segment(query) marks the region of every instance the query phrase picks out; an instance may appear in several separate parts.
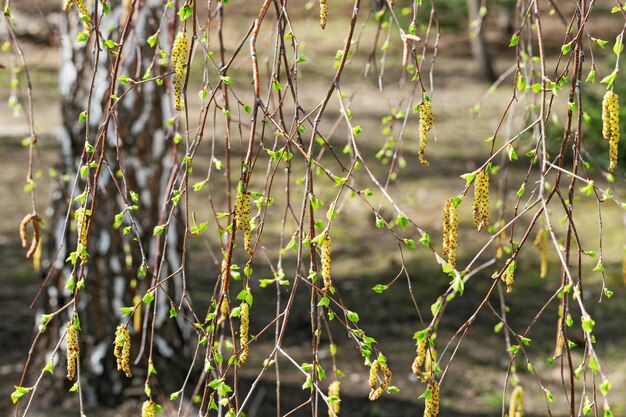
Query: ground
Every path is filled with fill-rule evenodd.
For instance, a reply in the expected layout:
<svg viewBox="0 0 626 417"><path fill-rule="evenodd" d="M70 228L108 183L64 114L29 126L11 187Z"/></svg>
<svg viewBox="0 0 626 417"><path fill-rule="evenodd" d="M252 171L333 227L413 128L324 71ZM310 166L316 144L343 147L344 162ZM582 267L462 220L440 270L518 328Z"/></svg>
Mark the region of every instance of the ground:
<svg viewBox="0 0 626 417"><path fill-rule="evenodd" d="M370 290L375 284L391 282L399 270L398 252L380 253L379 247L393 247L393 239L375 228L373 215L348 200L342 210L353 210L348 219L336 224L333 277L346 305L359 313L363 330L378 341L379 348L388 356L398 392L372 404L367 401L367 372L351 342L340 331L335 335L338 348L338 366L347 376L342 383L342 416L418 415L424 404L417 398L422 390L409 369L415 354L412 336L420 324L406 292L406 283L401 280L380 296ZM505 79L501 87L493 91L474 76L466 35L458 32L443 36L435 73L434 108L437 124L426 154L432 166L428 170L418 165L416 133L409 131L405 136L404 157L408 162L390 191L409 216L428 232L438 248L441 233L440 214L443 202L463 189L464 182L458 177L479 167L490 149L484 140L492 135L511 93L511 77ZM10 412L9 395L17 381L35 328L36 310L27 308L41 281L23 257L16 226L30 207L29 196L21 191L26 173L27 152L20 142L29 132L23 116L14 118L6 106L8 79L6 71L0 74L0 126L0 165L4 174L0 184L0 306L0 395L0 412ZM494 332L497 319L486 309L466 334L446 374L442 390L442 416L473 416L500 415L503 407L504 377L509 361L503 334ZM620 318L626 313L622 275L623 210L603 202L604 236L604 259L609 287L616 292L612 299L588 305L596 323L597 348L604 369L614 386L609 397L615 415L626 413L626 359L623 348L626 338ZM357 55L340 88L352 101L353 122L361 125L365 133L359 140L376 173L384 178L385 168L373 156L383 143L381 118L391 112L406 93L407 84L398 83L399 73L390 63L386 69L384 87L388 101L381 102L376 71L363 78L356 69L364 68L366 52ZM61 119L56 93L58 57L53 47L24 43L34 84L36 124L40 139L36 159L41 170L38 191L40 208L46 205L51 183L47 169L58 160L54 140ZM510 325L517 331L523 330L559 286L558 260L552 255L549 276L543 281L538 276L539 256L531 247L521 259L514 294L506 297ZM561 382L560 362L550 366L545 360L553 355L557 311L553 305L539 317L529 336L533 341L526 351L542 384L554 394L556 400L549 405L553 415L564 415L565 394ZM341 45L343 35L331 42L316 30L298 39L309 61L303 76L312 78L304 103L312 107L326 88L335 52ZM405 254L420 312L430 319L428 308L447 287L448 279L433 262L431 255L421 248ZM437 347L441 354L445 344L474 311L491 282L492 268L470 280L463 296L455 299L440 326ZM298 298L284 349L299 363L309 361L308 295L303 294ZM536 378L526 370L526 361L518 359L517 365L526 393L526 415L546 415L545 393ZM579 211L578 226L590 250L597 250L597 202L583 196L576 203ZM280 363L284 413L305 395L300 387L305 379L283 359ZM471 230L470 203L462 206L460 262L464 263L488 237ZM199 242L193 244L190 261L190 281L201 303L214 284L202 279L205 255ZM273 288L254 288L257 294L252 329L260 329L273 315ZM250 366L242 370L251 383L274 341L260 339L251 351ZM268 416L273 410L273 372L266 373L255 413ZM496 67L500 73L507 70L512 53L496 32L488 34L497 56ZM590 272L597 260L589 259L585 261L587 298L592 300L600 297L599 276ZM505 197L512 202L526 165L520 160L509 167L512 180ZM138 410L137 402L116 410L90 410L89 416L128 415ZM199 153L195 163L200 167L209 165L209 145ZM67 411L34 408L32 415L66 415ZM616 194L624 196L623 182L609 185L598 176L599 186L611 186ZM559 26L556 20L545 23L558 46ZM339 32L345 22L338 18L331 21L328 30ZM342 150L345 132L336 133L335 149ZM330 370L328 347L322 350L322 364ZM572 349L575 364L581 363L581 347ZM530 140L516 150L520 156L530 149ZM444 353L449 356L459 339L458 335ZM330 120L340 115L336 106L330 108ZM194 172L194 182L204 179L200 168ZM365 30L361 43L364 49L371 31ZM499 312L498 298L491 298L492 306ZM310 27L317 23L309 18L301 23ZM512 133L521 121L514 119L510 126ZM242 59L241 74L249 70ZM573 330L571 339L583 338ZM471 111L480 103L480 113ZM563 105L564 93L556 100ZM254 272L264 274L262 265ZM616 26L607 18L607 27ZM414 233L406 237L420 238Z"/></svg>

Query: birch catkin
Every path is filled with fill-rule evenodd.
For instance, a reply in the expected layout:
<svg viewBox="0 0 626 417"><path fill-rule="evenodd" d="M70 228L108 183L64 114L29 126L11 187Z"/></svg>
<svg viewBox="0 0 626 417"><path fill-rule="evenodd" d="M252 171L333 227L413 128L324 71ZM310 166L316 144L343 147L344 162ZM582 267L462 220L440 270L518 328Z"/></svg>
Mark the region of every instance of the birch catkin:
<svg viewBox="0 0 626 417"><path fill-rule="evenodd" d="M76 210L74 215L76 224L78 239L78 255L82 263L87 263L87 241L88 237L87 235L88 227L87 212L84 208L80 208Z"/></svg>
<svg viewBox="0 0 626 417"><path fill-rule="evenodd" d="M508 417L523 417L523 388L518 385L514 389L511 395L510 402L509 412Z"/></svg>
<svg viewBox="0 0 626 417"><path fill-rule="evenodd" d="M430 392L430 398L426 398L425 405L424 417L437 417L439 412L440 392L440 386L438 382L434 379L429 382L428 388Z"/></svg>
<svg viewBox="0 0 626 417"><path fill-rule="evenodd" d="M548 256L547 252L548 248L548 232L544 229L540 229L537 233L536 238L534 242L535 247L539 250L541 258L540 269L540 277L544 279L547 275L548 269Z"/></svg>
<svg viewBox="0 0 626 417"><path fill-rule="evenodd" d="M75 324L75 319L67 323L66 328L67 333L66 337L67 349L67 379L71 381L75 378L78 358L80 350L78 340L78 330Z"/></svg>
<svg viewBox="0 0 626 417"><path fill-rule="evenodd" d="M378 399L382 394L389 386L391 382L392 374L386 363L378 360L375 360L371 365L369 378L369 382L371 390L369 396L369 401L374 401ZM379 370L383 373L383 379L379 387L376 387L377 383L378 374Z"/></svg>
<svg viewBox="0 0 626 417"><path fill-rule="evenodd" d="M130 354L131 342L129 330L125 325L120 324L117 328L116 333L114 355L117 362L117 370L125 373L128 378L133 377L130 368Z"/></svg>
<svg viewBox="0 0 626 417"><path fill-rule="evenodd" d="M333 381L329 386L328 392L329 402L329 417L334 417L339 415L340 409L340 381ZM335 398L331 402L330 398L332 397L337 397Z"/></svg>
<svg viewBox="0 0 626 417"><path fill-rule="evenodd" d="M602 104L602 119L603 125L602 132L605 139L609 141L609 157L610 161L609 170L611 173L615 168L617 164L618 150L620 130L619 127L619 96L612 91L607 91L604 96Z"/></svg>
<svg viewBox="0 0 626 417"><path fill-rule="evenodd" d="M327 0L321 0L319 1L320 9L320 25L322 29L325 29L326 27L328 15L328 11Z"/></svg>
<svg viewBox="0 0 626 417"><path fill-rule="evenodd" d="M448 256L448 263L454 267L456 267L456 256L458 232L458 217L457 204L454 198L447 200L444 206L443 225L443 254Z"/></svg>
<svg viewBox="0 0 626 417"><path fill-rule="evenodd" d="M241 350L239 356L239 366L242 366L246 361L248 357L249 351L249 347L248 343L249 339L249 306L246 302L242 302L240 306L240 348Z"/></svg>
<svg viewBox="0 0 626 417"><path fill-rule="evenodd" d="M506 285L507 289L507 293L511 293L515 284L514 276L516 267L516 262L512 259L507 267L507 268L503 274L502 273L501 279Z"/></svg>
<svg viewBox="0 0 626 417"><path fill-rule="evenodd" d="M331 274L331 240L330 236L326 233L320 245L321 257L321 262L322 266L321 273L323 279L324 285L323 291L328 291L332 287Z"/></svg>
<svg viewBox="0 0 626 417"><path fill-rule="evenodd" d="M187 49L188 41L185 31L180 31L177 35L173 43L171 56L172 68L174 72L174 76L173 80L174 88L175 107L178 112L182 109L182 89L184 73L184 69L187 59Z"/></svg>
<svg viewBox="0 0 626 417"><path fill-rule="evenodd" d="M474 198L472 207L473 209L473 224L479 231L488 226L489 208L489 174L482 170L475 176L474 187Z"/></svg>
<svg viewBox="0 0 626 417"><path fill-rule="evenodd" d="M83 25L85 30L90 32L91 31L91 27L90 14L85 4L85 0L74 0L74 1L80 12L82 21L83 21ZM71 7L71 3L68 5L64 5L64 7L67 6L67 8Z"/></svg>
<svg viewBox="0 0 626 417"><path fill-rule="evenodd" d="M423 102L419 106L419 152L418 157L421 164L426 167L429 167L429 163L425 158L426 143L427 139L427 134L432 128L434 124L434 117L431 100L427 97L425 97Z"/></svg>
<svg viewBox="0 0 626 417"><path fill-rule="evenodd" d="M153 401L149 400L143 403L142 408L141 417L155 417L156 415L156 405Z"/></svg>

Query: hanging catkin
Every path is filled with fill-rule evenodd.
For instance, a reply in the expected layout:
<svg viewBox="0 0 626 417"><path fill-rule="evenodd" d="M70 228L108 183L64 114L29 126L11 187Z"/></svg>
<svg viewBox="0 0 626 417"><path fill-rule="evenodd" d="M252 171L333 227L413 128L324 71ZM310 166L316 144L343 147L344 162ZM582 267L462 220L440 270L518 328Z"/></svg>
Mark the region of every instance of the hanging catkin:
<svg viewBox="0 0 626 417"><path fill-rule="evenodd" d="M419 104L419 126L418 130L419 136L419 152L418 157L421 164L426 167L429 167L429 163L425 158L425 154L427 137L427 133L432 129L434 122L434 117L431 100L427 97L425 97L423 102Z"/></svg>
<svg viewBox="0 0 626 417"><path fill-rule="evenodd" d="M246 302L242 302L240 306L240 349L241 349L238 360L239 360L239 366L242 366L246 361L248 357L249 351L249 343L248 345L249 337L249 306Z"/></svg>
<svg viewBox="0 0 626 417"><path fill-rule="evenodd" d="M327 232L320 243L321 261L322 266L321 273L323 280L324 285L323 292L329 291L332 286L331 275L331 239Z"/></svg>
<svg viewBox="0 0 626 417"><path fill-rule="evenodd" d="M548 248L548 231L542 228L538 230L534 243L535 246L540 253L541 260L540 261L540 277L544 279L547 275L548 269L548 256L547 252Z"/></svg>
<svg viewBox="0 0 626 417"><path fill-rule="evenodd" d="M386 363L376 360L371 364L369 378L369 382L371 390L369 396L369 400L372 401L377 400L382 394L389 386L392 378L392 374ZM377 383L378 374L379 370L383 373L383 379L379 387L376 387Z"/></svg>
<svg viewBox="0 0 626 417"><path fill-rule="evenodd" d="M438 382L434 378L428 383L428 388L430 392L430 398L426 398L425 405L424 417L437 417L439 412L440 392L440 387Z"/></svg>
<svg viewBox="0 0 626 417"><path fill-rule="evenodd" d="M78 329L76 328L75 319L67 323L66 328L67 333L66 337L67 349L67 379L71 381L75 378L78 358L80 352L78 338Z"/></svg>
<svg viewBox="0 0 626 417"><path fill-rule="evenodd" d="M612 91L607 91L604 96L602 104L602 117L603 127L602 132L605 139L609 141L609 157L610 161L609 170L611 173L615 168L617 164L619 139L620 132L619 125L619 96Z"/></svg>
<svg viewBox="0 0 626 417"><path fill-rule="evenodd" d="M458 237L458 216L457 205L454 198L447 200L444 206L443 221L443 256L448 255L448 263L455 268L456 264L457 239Z"/></svg>
<svg viewBox="0 0 626 417"><path fill-rule="evenodd" d="M117 370L125 373L128 378L133 377L130 368L130 354L131 342L129 330L125 325L120 324L117 328L115 338L115 345L114 354L117 364Z"/></svg>
<svg viewBox="0 0 626 417"><path fill-rule="evenodd" d="M172 68L174 72L174 76L173 80L174 88L175 107L178 112L182 109L182 89L184 73L184 69L187 59L187 49L188 41L185 31L180 31L177 35L173 43L171 57Z"/></svg>
<svg viewBox="0 0 626 417"><path fill-rule="evenodd" d="M320 25L322 29L325 29L326 27L328 15L328 11L327 0L321 0L319 1L320 9Z"/></svg>
<svg viewBox="0 0 626 417"><path fill-rule="evenodd" d="M516 264L515 260L511 260L503 274L502 273L501 279L506 285L507 289L507 293L511 293L515 284L514 276L515 274Z"/></svg>
<svg viewBox="0 0 626 417"><path fill-rule="evenodd" d="M511 395L510 402L509 412L508 417L523 417L523 388L519 385L514 388L514 389Z"/></svg>
<svg viewBox="0 0 626 417"><path fill-rule="evenodd" d="M475 176L474 187L474 198L472 207L473 209L473 224L479 231L488 226L489 208L489 174L482 170Z"/></svg>
<svg viewBox="0 0 626 417"><path fill-rule="evenodd" d="M339 415L340 409L340 381L333 381L329 386L328 393L328 397L337 397L333 401L329 401L330 404L328 413L330 417L334 417Z"/></svg>
<svg viewBox="0 0 626 417"><path fill-rule="evenodd" d="M144 402L142 408L141 417L155 417L156 415L156 405L153 401L149 400Z"/></svg>
<svg viewBox="0 0 626 417"><path fill-rule="evenodd" d="M74 215L76 224L78 239L78 251L79 251L78 255L82 263L87 263L87 240L88 222L87 213L84 208L80 208L76 210Z"/></svg>

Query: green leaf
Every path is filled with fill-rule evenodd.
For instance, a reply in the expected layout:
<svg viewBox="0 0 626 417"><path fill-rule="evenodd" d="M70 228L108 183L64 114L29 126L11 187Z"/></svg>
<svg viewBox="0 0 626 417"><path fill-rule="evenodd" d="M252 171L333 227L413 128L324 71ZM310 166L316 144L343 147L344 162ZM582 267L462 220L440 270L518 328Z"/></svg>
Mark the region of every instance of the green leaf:
<svg viewBox="0 0 626 417"><path fill-rule="evenodd" d="M165 229L166 225L157 225L159 226L155 226L153 230L153 236L157 236L163 234L163 233Z"/></svg>
<svg viewBox="0 0 626 417"><path fill-rule="evenodd" d="M602 394L606 396L612 387L612 383L608 380L605 379L601 384L600 387Z"/></svg>
<svg viewBox="0 0 626 417"><path fill-rule="evenodd" d="M192 16L193 12L193 8L190 4L186 4L179 10L178 14L183 21L187 19Z"/></svg>
<svg viewBox="0 0 626 417"><path fill-rule="evenodd" d="M613 47L613 51L616 56L619 56L623 49L623 40L622 42L623 35L621 32L616 38L616 40Z"/></svg>
<svg viewBox="0 0 626 417"><path fill-rule="evenodd" d="M405 230L409 223L409 221L407 217L401 214L396 218L395 223L396 225L400 225L400 227L404 230Z"/></svg>
<svg viewBox="0 0 626 417"><path fill-rule="evenodd" d="M561 52L563 55L567 55L571 50L571 43L569 43L561 46Z"/></svg>
<svg viewBox="0 0 626 417"><path fill-rule="evenodd" d="M158 33L155 33L147 38L147 40L146 40L150 47L154 48L156 44L158 39ZM150 78L149 76L148 78Z"/></svg>
<svg viewBox="0 0 626 417"><path fill-rule="evenodd" d="M517 34L513 34L510 40L510 42L509 47L513 47L517 45L518 45L520 39L519 34L515 33Z"/></svg>
<svg viewBox="0 0 626 417"><path fill-rule="evenodd" d="M589 334L593 333L593 327L594 329L595 322L591 317L587 316L582 318L581 317L582 323L582 327L585 332Z"/></svg>
<svg viewBox="0 0 626 417"><path fill-rule="evenodd" d="M358 313L350 311L348 311L347 316L348 320L349 320L352 322L356 323L359 321L359 317Z"/></svg>
<svg viewBox="0 0 626 417"><path fill-rule="evenodd" d="M419 241L420 241L420 243L427 247L429 246L430 242L430 238L428 233L424 232Z"/></svg>
<svg viewBox="0 0 626 417"><path fill-rule="evenodd" d="M19 399L31 390L30 388L26 388L19 386L14 386L15 391L11 394L11 399L13 404L17 403Z"/></svg>
<svg viewBox="0 0 626 417"><path fill-rule="evenodd" d="M413 249L417 246L416 245L413 239L403 239L403 241L406 245L408 248Z"/></svg>
<svg viewBox="0 0 626 417"><path fill-rule="evenodd" d="M373 287L372 288L373 291L379 294L380 294L387 290L389 286L381 284L378 284Z"/></svg>
<svg viewBox="0 0 626 417"><path fill-rule="evenodd" d="M142 300L145 304L149 304L153 301L154 301L155 296L154 295L154 290L146 292L146 293L142 299Z"/></svg>

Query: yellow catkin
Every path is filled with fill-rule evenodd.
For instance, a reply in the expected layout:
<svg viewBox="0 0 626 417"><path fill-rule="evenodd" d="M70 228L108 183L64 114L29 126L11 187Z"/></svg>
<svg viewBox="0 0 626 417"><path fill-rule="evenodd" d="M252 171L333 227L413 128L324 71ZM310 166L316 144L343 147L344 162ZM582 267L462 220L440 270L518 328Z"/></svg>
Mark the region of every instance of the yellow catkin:
<svg viewBox="0 0 626 417"><path fill-rule="evenodd" d="M149 400L143 403L142 408L141 417L155 417L156 415L156 405L153 401Z"/></svg>
<svg viewBox="0 0 626 417"><path fill-rule="evenodd" d="M473 209L473 224L479 231L488 226L489 208L489 174L482 170L475 176L474 187L474 198L472 207Z"/></svg>
<svg viewBox="0 0 626 417"><path fill-rule="evenodd" d="M442 252L444 256L448 255L450 244L449 240L450 236L450 207L453 202L451 198L445 202L444 206L443 215L443 248Z"/></svg>
<svg viewBox="0 0 626 417"><path fill-rule="evenodd" d="M141 296L137 294L133 298L133 305L135 305L135 308L133 312L133 328L136 334L141 331L142 323L142 300Z"/></svg>
<svg viewBox="0 0 626 417"><path fill-rule="evenodd" d="M324 285L323 292L329 291L332 286L331 275L331 240L330 235L326 234L322 240L320 245L321 257L321 266L322 264L321 274L323 279Z"/></svg>
<svg viewBox="0 0 626 417"><path fill-rule="evenodd" d="M66 326L67 333L66 337L67 349L67 379L71 381L75 378L78 357L80 352L78 338L78 330L75 325L73 320L68 322Z"/></svg>
<svg viewBox="0 0 626 417"><path fill-rule="evenodd" d="M239 190L235 198L234 217L236 225L236 229L243 230L244 240L244 247L247 252L251 254L252 252L251 216L251 211L250 194Z"/></svg>
<svg viewBox="0 0 626 417"><path fill-rule="evenodd" d="M63 10L66 11L67 11L73 6L74 2L74 0L64 0L63 6Z"/></svg>
<svg viewBox="0 0 626 417"><path fill-rule="evenodd" d="M429 376L433 374L437 360L437 352L434 346L429 344L429 347L426 352L426 357L424 365L425 374Z"/></svg>
<svg viewBox="0 0 626 417"><path fill-rule="evenodd" d="M430 398L426 398L425 402L425 406L424 417L435 417L439 414L440 391L440 387L438 382L434 379L429 382L428 387L430 394Z"/></svg>
<svg viewBox="0 0 626 417"><path fill-rule="evenodd" d="M329 385L328 392L328 397L337 397L330 401L329 399L329 417L334 417L339 415L340 409L340 381L334 381Z"/></svg>
<svg viewBox="0 0 626 417"><path fill-rule="evenodd" d="M523 417L523 388L518 385L514 389L511 395L510 401L509 412L508 417Z"/></svg>
<svg viewBox="0 0 626 417"><path fill-rule="evenodd" d="M544 279L547 275L548 269L548 252L547 254L548 246L548 232L544 229L540 229L537 233L534 243L535 246L540 253L541 258L540 265L540 277Z"/></svg>
<svg viewBox="0 0 626 417"><path fill-rule="evenodd" d="M131 340L128 328L124 325L119 324L116 331L114 355L117 362L117 370L125 373L128 378L133 377L130 368L130 356Z"/></svg>
<svg viewBox="0 0 626 417"><path fill-rule="evenodd" d="M327 14L328 11L327 0L321 0L319 1L320 7L320 25L322 29L325 29L326 27L328 15Z"/></svg>
<svg viewBox="0 0 626 417"><path fill-rule="evenodd" d="M376 389L378 373L379 368L379 364L378 360L376 360L371 363L370 367L369 376L369 385L372 391Z"/></svg>
<svg viewBox="0 0 626 417"><path fill-rule="evenodd" d="M88 221L85 208L80 208L76 210L74 215L76 224L78 238L78 243L81 248L77 248L79 251L79 257L82 263L87 263L87 243L88 235L87 237Z"/></svg>
<svg viewBox="0 0 626 417"><path fill-rule="evenodd" d="M620 134L619 123L619 96L612 91L607 91L604 96L602 106L602 117L603 127L602 132L605 139L609 141L609 157L610 161L609 170L611 173L615 168L617 164L619 139Z"/></svg>
<svg viewBox="0 0 626 417"><path fill-rule="evenodd" d="M188 40L185 31L179 31L172 46L171 58L172 68L174 72L174 77L173 79L174 89L175 107L178 112L182 109L182 88L183 84L184 70L187 59L187 52Z"/></svg>
<svg viewBox="0 0 626 417"><path fill-rule="evenodd" d="M82 21L83 21L84 29L87 31L91 31L91 27L90 14L85 4L85 0L74 0L74 1L78 8L80 12Z"/></svg>
<svg viewBox="0 0 626 417"><path fill-rule="evenodd" d="M427 133L432 129L434 122L434 116L430 99L427 96L419 106L419 152L418 156L421 164L426 167L429 167L429 163L425 158L425 154L427 137Z"/></svg>
<svg viewBox="0 0 626 417"><path fill-rule="evenodd" d="M421 378L423 374L421 370L422 365L424 365L429 345L430 336L428 332L425 337L416 343L416 357L412 365L412 369L413 373Z"/></svg>
<svg viewBox="0 0 626 417"><path fill-rule="evenodd" d="M507 287L507 293L511 293L515 284L514 276L515 272L516 265L515 260L511 261L507 267L506 271L502 274L501 279L506 285Z"/></svg>
<svg viewBox="0 0 626 417"><path fill-rule="evenodd" d="M444 206L444 210L443 223L444 227L443 244L444 245L443 254L448 256L448 262L451 266L456 267L456 257L458 233L458 212L457 205L453 197L452 199L447 200Z"/></svg>
<svg viewBox="0 0 626 417"><path fill-rule="evenodd" d="M390 386L392 375L391 371L385 363L375 360L372 364L370 369L369 382L371 390L369 396L369 401L374 401L378 399L386 389ZM383 374L383 379L379 387L376 387L377 380L379 369Z"/></svg>
<svg viewBox="0 0 626 417"><path fill-rule="evenodd" d="M242 302L240 306L240 346L241 350L239 356L239 366L242 366L246 361L248 357L249 351L249 347L248 343L249 339L249 306L246 302Z"/></svg>
<svg viewBox="0 0 626 417"><path fill-rule="evenodd" d="M243 217L242 221L243 223L244 247L246 251L251 255L253 251L252 244L251 221L251 207L249 193L244 194L242 211Z"/></svg>

